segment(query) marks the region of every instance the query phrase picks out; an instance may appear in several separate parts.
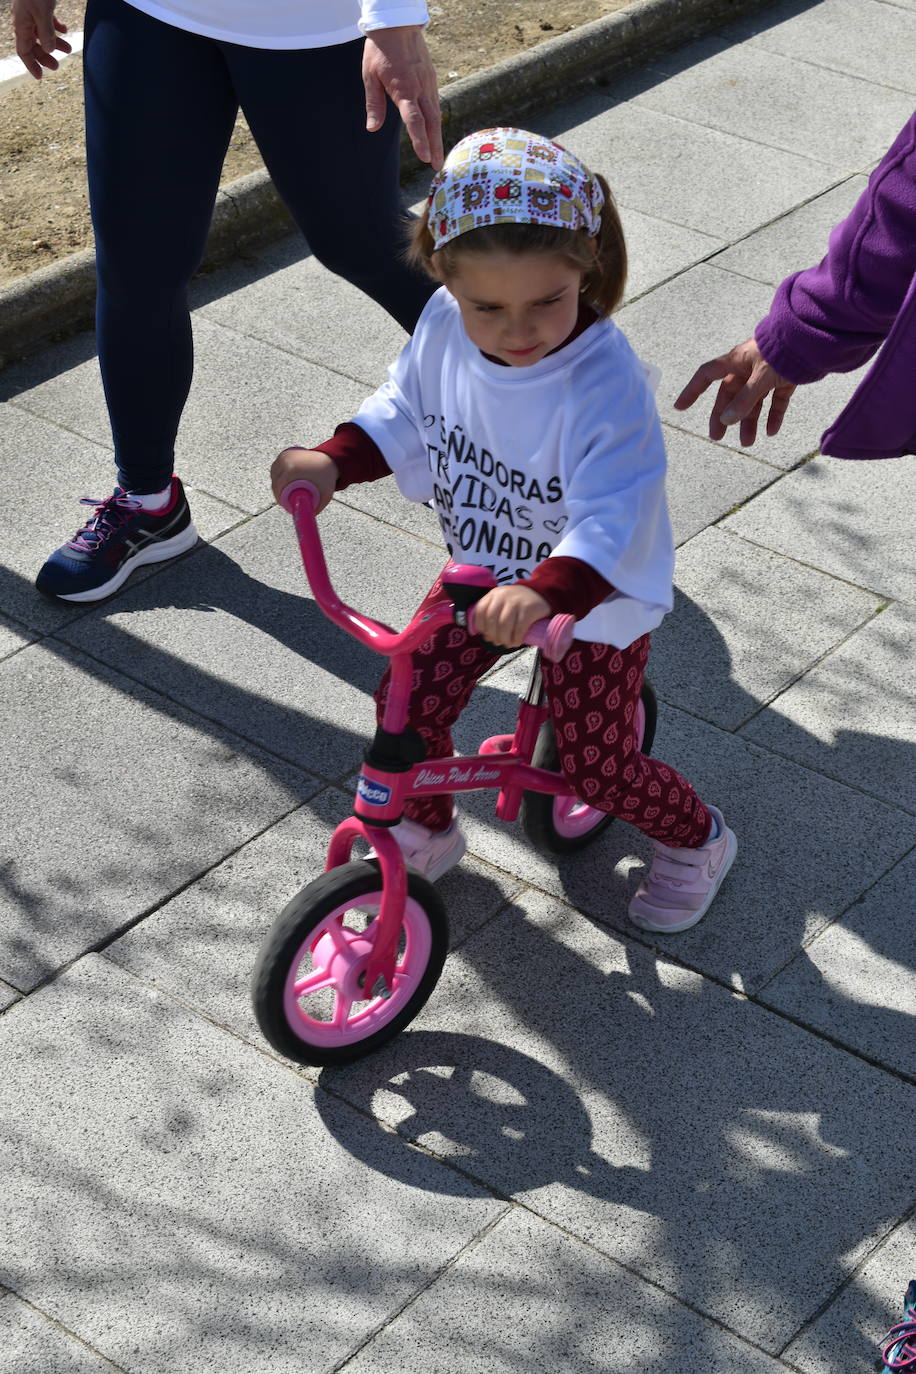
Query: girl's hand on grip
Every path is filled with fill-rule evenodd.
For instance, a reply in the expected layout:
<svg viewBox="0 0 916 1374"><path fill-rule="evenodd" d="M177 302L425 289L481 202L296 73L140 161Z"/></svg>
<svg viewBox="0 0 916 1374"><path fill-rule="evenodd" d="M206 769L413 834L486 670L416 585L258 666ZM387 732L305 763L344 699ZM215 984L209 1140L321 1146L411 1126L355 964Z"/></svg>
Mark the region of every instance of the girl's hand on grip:
<svg viewBox="0 0 916 1374"><path fill-rule="evenodd" d="M291 483L298 480L308 480L318 490L320 499L315 509L316 515L325 508L334 495L339 474L337 466L329 456L321 451L290 447L280 453L271 465L271 483L274 496L278 503L284 489Z"/></svg>
<svg viewBox="0 0 916 1374"><path fill-rule="evenodd" d="M530 627L537 621L550 616L551 610L549 603L540 594L521 584L497 587L487 593L474 607L474 631L493 644L507 648L515 648L521 646Z"/></svg>

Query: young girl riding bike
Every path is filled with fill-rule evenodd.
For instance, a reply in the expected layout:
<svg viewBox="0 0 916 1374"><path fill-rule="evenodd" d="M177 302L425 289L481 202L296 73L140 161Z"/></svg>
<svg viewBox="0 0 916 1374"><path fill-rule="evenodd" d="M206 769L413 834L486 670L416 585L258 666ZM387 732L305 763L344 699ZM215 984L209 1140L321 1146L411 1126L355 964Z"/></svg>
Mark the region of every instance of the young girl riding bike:
<svg viewBox="0 0 916 1374"><path fill-rule="evenodd" d="M405 497L434 504L451 557L490 569L498 584L475 605L475 636L453 624L437 630L416 654L408 724L422 737L429 761L453 754L451 730L478 679L496 660L492 647L517 648L533 622L564 612L576 616L576 638L561 662L541 664L561 765L582 801L634 824L654 840L654 861L628 907L632 921L644 929L673 934L701 920L734 860L737 840L722 818L674 769L638 751L636 720L651 631L672 607L673 542L664 491L666 461L661 429L645 369L609 316L622 298L627 256L620 222L607 183L559 145L522 129L500 128L476 133L458 143L435 178L411 245L410 257L440 283L385 383L333 437L315 448L288 447L271 467L274 494L303 478L318 488L320 511L338 489L393 473ZM447 795L409 800L395 834L409 864L433 881L460 860L466 847ZM437 580L424 605L445 596ZM380 719L388 674L377 692Z"/></svg>

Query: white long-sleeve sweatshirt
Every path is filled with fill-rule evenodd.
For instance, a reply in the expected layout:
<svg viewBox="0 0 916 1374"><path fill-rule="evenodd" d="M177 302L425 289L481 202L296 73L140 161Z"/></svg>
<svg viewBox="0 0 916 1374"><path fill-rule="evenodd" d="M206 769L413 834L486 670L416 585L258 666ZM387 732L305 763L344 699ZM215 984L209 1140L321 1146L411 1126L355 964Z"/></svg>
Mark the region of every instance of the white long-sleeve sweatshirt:
<svg viewBox="0 0 916 1374"><path fill-rule="evenodd" d="M572 557L588 563L611 584L615 591L577 623L576 637L625 647L656 626L671 607L674 547L665 494L666 459L663 439L647 371L612 320L600 320L532 367L511 368L486 359L466 335L455 300L441 287L426 306L412 338L389 371L389 378L362 406L353 420L376 442L405 496L417 502L433 501L453 560L489 567L500 584L524 579L550 555Z"/></svg>
<svg viewBox="0 0 916 1374"><path fill-rule="evenodd" d="M190 32L249 47L269 49L297 49L323 47L348 42L376 29L425 24L429 20L424 0L127 0L132 6L157 19Z"/></svg>

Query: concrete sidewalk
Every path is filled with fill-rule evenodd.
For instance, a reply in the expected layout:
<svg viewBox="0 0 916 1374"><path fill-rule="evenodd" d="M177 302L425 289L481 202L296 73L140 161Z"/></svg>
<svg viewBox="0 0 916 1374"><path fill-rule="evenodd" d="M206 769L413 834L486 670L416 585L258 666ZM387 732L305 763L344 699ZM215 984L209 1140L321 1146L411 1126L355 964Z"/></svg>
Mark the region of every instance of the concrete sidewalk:
<svg viewBox="0 0 916 1374"><path fill-rule="evenodd" d="M324 621L307 593L287 517L270 504L266 464L282 443L323 438L378 381L404 336L384 315L287 241L255 263L201 280L195 321L198 370L180 441L179 463L205 543L179 563L141 574L96 610L49 604L30 585L44 554L76 527L76 496L110 490L109 440L91 338L83 335L1 375L0 429L7 516L0 645L6 790L0 931L0 1199L0 1371L6 1374L388 1371L867 1374L916 1266L913 1055L916 876L916 467L913 459L865 465L816 458L817 439L856 381L837 377L797 394L782 434L749 452L705 439L705 408L678 416L670 403L696 364L750 333L784 273L813 261L915 104L916 0L791 0L535 121L608 175L620 202L634 269L620 323L644 358L660 365L678 549L678 606L656 636L651 672L662 703L656 747L724 809L740 840L739 860L706 922L658 943L628 925L625 906L650 847L621 825L578 859L549 864L491 816L491 795L474 793L464 810L471 854L442 884L455 945L439 987L414 1026L384 1052L345 1071L299 1071L270 1053L253 1024L247 985L260 936L290 895L319 872L369 729L377 663ZM387 483L347 490L322 521L332 574L346 598L393 624L405 622L442 560L432 513L405 505ZM527 664L516 656L488 676L460 729L459 748L506 727Z"/></svg>

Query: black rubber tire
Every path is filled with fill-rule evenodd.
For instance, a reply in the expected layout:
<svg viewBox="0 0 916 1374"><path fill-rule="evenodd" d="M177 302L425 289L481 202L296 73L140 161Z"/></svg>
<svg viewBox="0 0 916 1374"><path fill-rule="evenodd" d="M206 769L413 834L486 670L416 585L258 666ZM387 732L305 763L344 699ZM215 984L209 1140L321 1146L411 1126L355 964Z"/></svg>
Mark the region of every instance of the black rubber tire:
<svg viewBox="0 0 916 1374"><path fill-rule="evenodd" d="M593 842L615 820L611 814L595 811L595 823L582 834L572 837L560 834L556 828L554 813L555 797L544 793L526 791L523 795L521 814L522 826L533 848L538 852L562 855L575 853ZM541 727L532 759L533 766L558 771L560 764L552 725L549 718ZM645 716L645 725L640 745L641 753L650 753L654 742L657 720L657 702L654 690L648 681L644 681L641 694Z"/></svg>
<svg viewBox="0 0 916 1374"><path fill-rule="evenodd" d="M320 1066L346 1063L364 1056L391 1040L412 1021L429 998L441 974L448 946L448 923L444 905L435 887L419 874L408 870L408 894L422 909L430 928L431 946L428 962L416 990L400 1012L379 1030L363 1039L337 1048L312 1043L292 1029L284 1011L284 990L290 963L314 929L342 902L357 905L359 898L379 891L380 881L378 866L361 860L337 867L306 886L287 904L262 942L252 977L251 994L258 1025L272 1047L286 1057L300 1063Z"/></svg>

